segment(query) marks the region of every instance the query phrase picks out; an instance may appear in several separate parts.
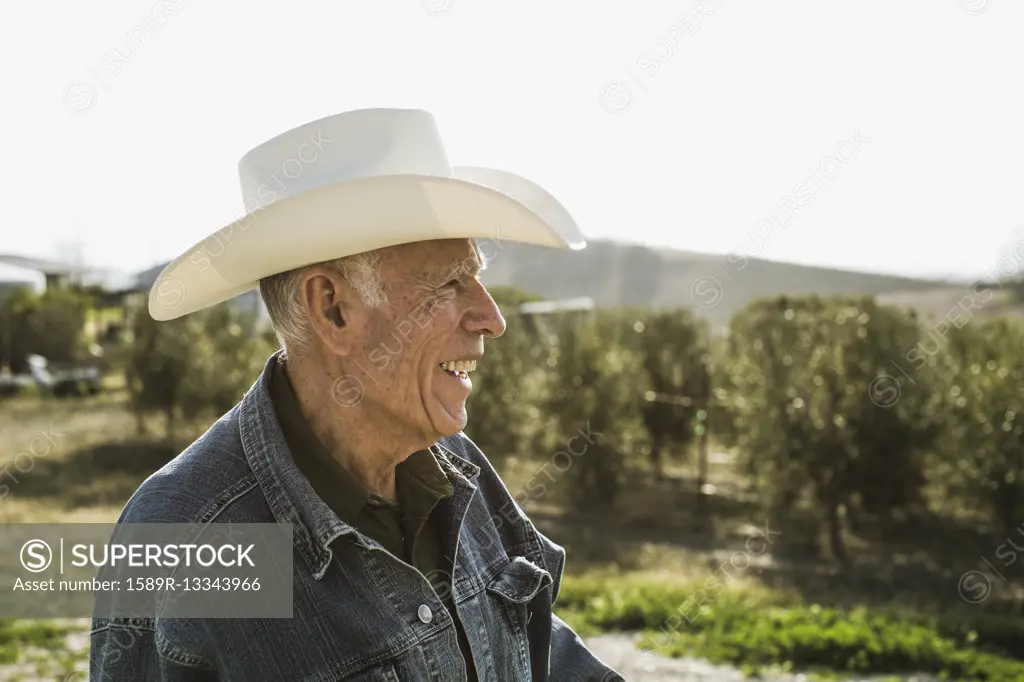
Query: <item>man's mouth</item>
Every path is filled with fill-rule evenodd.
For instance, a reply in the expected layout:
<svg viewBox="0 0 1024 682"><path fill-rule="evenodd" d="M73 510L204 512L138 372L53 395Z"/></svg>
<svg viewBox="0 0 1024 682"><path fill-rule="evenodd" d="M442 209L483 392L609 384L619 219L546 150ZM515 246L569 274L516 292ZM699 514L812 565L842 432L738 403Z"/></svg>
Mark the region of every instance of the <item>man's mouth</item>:
<svg viewBox="0 0 1024 682"><path fill-rule="evenodd" d="M452 377L463 378L468 378L468 373L476 370L476 360L467 360L465 361L448 361L440 363L439 366Z"/></svg>

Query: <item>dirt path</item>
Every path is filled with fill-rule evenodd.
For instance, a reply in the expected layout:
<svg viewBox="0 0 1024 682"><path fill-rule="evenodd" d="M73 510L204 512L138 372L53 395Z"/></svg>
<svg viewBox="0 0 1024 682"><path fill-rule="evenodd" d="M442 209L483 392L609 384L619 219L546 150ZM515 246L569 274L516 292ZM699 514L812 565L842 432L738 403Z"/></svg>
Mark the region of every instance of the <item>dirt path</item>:
<svg viewBox="0 0 1024 682"><path fill-rule="evenodd" d="M737 668L713 665L705 661L689 658L673 659L641 650L635 645L640 635L618 634L609 634L587 638L587 644L599 658L616 669L630 682L742 682L748 679ZM850 678L845 682L877 682L881 680L904 680L908 682L939 682L937 677L923 675L892 677ZM802 675L781 674L759 678L759 682L807 682L808 676Z"/></svg>

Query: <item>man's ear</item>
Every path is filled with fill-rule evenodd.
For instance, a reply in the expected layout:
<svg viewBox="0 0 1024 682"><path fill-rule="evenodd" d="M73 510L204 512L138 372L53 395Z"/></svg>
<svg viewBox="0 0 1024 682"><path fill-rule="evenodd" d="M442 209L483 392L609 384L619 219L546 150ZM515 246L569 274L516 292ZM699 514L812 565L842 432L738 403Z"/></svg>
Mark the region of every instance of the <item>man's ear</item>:
<svg viewBox="0 0 1024 682"><path fill-rule="evenodd" d="M344 277L338 273L321 266L313 266L307 270L300 282L300 298L310 324L312 334L316 335L326 347L337 355L346 355L351 352L355 344L353 319L360 316L360 302L355 292Z"/></svg>

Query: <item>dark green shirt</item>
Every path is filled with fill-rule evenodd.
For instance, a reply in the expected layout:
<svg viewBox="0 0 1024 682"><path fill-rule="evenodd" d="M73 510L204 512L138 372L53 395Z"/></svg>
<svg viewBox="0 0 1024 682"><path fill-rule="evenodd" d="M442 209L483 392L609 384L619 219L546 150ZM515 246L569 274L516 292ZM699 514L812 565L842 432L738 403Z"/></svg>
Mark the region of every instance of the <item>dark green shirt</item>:
<svg viewBox="0 0 1024 682"><path fill-rule="evenodd" d="M284 361L279 358L270 376L270 392L285 439L297 467L309 481L317 494L342 520L379 543L389 552L419 570L431 583L455 621L460 645L469 673L468 681L477 680L468 643L451 601L451 561L444 555L441 531L436 514L432 513L440 500L452 497L453 486L438 464L431 449L417 451L395 467L397 502L391 502L365 489L327 450L308 426L287 376Z"/></svg>

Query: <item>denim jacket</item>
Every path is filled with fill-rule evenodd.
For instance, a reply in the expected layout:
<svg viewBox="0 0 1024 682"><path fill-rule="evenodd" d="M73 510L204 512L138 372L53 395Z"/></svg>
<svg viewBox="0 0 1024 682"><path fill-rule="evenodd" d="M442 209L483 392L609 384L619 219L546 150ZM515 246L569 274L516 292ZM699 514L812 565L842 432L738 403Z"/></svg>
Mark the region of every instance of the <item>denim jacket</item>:
<svg viewBox="0 0 1024 682"><path fill-rule="evenodd" d="M401 682L462 682L467 676L452 617L425 576L337 517L292 463L265 382L270 363L244 398L186 450L144 482L120 513L119 523L291 523L293 531L293 617L289 619L94 619L91 635L90 680L189 682L210 681ZM457 615L466 628L479 681L613 682L625 679L596 658L573 631L552 612L564 564L565 550L540 533L525 515L482 452L462 433L437 441L438 462L455 487L450 503L440 508L446 553L456 557L450 589Z"/></svg>

